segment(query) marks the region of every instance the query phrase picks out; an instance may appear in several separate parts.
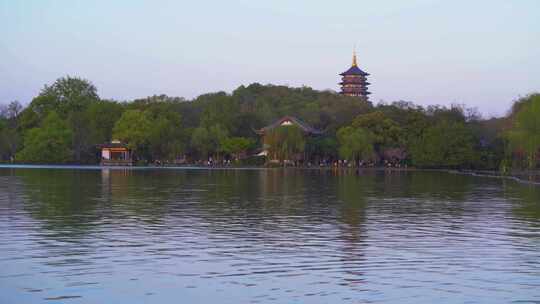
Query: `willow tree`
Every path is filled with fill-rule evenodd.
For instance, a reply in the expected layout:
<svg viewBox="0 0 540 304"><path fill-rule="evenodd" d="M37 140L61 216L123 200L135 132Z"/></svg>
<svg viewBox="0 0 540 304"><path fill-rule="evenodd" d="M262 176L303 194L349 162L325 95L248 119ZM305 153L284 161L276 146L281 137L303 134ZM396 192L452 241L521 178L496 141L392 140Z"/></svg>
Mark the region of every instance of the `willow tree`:
<svg viewBox="0 0 540 304"><path fill-rule="evenodd" d="M342 158L357 162L361 160L372 160L375 158L374 143L374 135L366 129L349 126L350 127L344 127L338 130L337 135L339 146L339 153Z"/></svg>
<svg viewBox="0 0 540 304"><path fill-rule="evenodd" d="M264 137L264 144L268 151L268 156L272 159L276 159L280 161L297 159L298 154L304 153L306 142L304 131L299 127L295 125L286 125L277 127L267 132Z"/></svg>
<svg viewBox="0 0 540 304"><path fill-rule="evenodd" d="M223 140L222 147L222 151L233 156L235 160L239 159L241 154L248 150L248 149L254 145L254 141L252 139L241 137L229 137Z"/></svg>
<svg viewBox="0 0 540 304"><path fill-rule="evenodd" d="M513 128L508 133L508 139L513 150L522 150L526 155L528 168L532 169L535 168L538 160L538 153L540 149L540 94L535 94L526 98L515 115Z"/></svg>

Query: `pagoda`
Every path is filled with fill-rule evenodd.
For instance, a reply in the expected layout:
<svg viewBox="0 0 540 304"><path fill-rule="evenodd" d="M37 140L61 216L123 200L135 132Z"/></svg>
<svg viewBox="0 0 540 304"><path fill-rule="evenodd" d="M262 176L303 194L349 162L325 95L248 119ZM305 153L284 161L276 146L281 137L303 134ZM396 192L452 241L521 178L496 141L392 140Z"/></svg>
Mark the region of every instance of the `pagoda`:
<svg viewBox="0 0 540 304"><path fill-rule="evenodd" d="M342 76L342 80L339 84L341 85L341 90L340 94L348 96L352 96L364 98L366 100L368 99L368 95L371 94L367 89L367 87L370 83L366 79L369 74L361 70L357 65L356 52L353 52L353 57L352 66L346 71L340 74Z"/></svg>

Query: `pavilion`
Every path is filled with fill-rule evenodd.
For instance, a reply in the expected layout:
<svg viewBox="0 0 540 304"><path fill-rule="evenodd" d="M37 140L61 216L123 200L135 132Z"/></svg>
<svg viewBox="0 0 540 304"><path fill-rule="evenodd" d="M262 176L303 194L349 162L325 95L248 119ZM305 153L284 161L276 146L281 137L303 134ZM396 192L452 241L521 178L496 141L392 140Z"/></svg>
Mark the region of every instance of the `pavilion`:
<svg viewBox="0 0 540 304"><path fill-rule="evenodd" d="M275 129L279 127L296 126L302 130L305 137L312 136L318 136L323 134L323 132L310 126L304 122L295 117L291 116L284 116L282 118L267 126L254 131L262 137L263 146L262 151L257 155L263 156L267 156L269 148L265 143L266 142L265 137L268 133ZM299 159L304 159L304 155L296 157Z"/></svg>
<svg viewBox="0 0 540 304"><path fill-rule="evenodd" d="M118 140L114 140L109 143L102 144L98 146L101 150L101 166L132 166L133 164L132 156L131 151L126 144L122 143Z"/></svg>

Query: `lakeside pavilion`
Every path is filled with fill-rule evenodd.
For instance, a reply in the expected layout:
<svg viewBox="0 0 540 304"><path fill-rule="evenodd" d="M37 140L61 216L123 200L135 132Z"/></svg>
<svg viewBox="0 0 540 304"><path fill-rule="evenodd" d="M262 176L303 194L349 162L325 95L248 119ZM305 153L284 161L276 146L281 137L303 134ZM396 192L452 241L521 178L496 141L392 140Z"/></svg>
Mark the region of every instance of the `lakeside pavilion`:
<svg viewBox="0 0 540 304"><path fill-rule="evenodd" d="M346 71L340 74L342 76L342 80L339 84L341 85L341 89L340 94L348 96L360 97L367 101L370 93L367 88L370 83L366 81L369 74L360 69L357 64L356 52L354 50L353 55L352 66Z"/></svg>
<svg viewBox="0 0 540 304"><path fill-rule="evenodd" d="M269 147L266 143L265 136L274 129L279 127L296 126L302 130L305 137L314 136L318 136L323 134L323 132L310 126L306 123L295 117L291 116L284 116L278 120L273 123L258 130L254 130L257 134L261 136L263 144L262 151L257 155L264 156L268 156ZM297 155L295 160L304 160L306 155ZM275 161L273 158L269 161Z"/></svg>
<svg viewBox="0 0 540 304"><path fill-rule="evenodd" d="M102 144L98 146L101 150L101 166L132 166L133 164L132 155L131 151L126 144L122 143L118 140L114 140L109 143Z"/></svg>

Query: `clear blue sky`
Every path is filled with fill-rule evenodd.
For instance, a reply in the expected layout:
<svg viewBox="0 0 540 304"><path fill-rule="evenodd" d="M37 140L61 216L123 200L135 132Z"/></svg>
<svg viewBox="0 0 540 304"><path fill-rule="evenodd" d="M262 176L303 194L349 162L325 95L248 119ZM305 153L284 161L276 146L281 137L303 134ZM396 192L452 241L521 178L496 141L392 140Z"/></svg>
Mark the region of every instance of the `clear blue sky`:
<svg viewBox="0 0 540 304"><path fill-rule="evenodd" d="M16 99L26 104L47 84L64 75L74 75L89 79L97 86L101 97L124 100L161 93L191 98L202 93L221 90L230 91L240 85L255 82L297 86L306 85L318 89L338 89L338 74L350 66L352 48L356 44L360 67L370 73L372 101L409 100L423 105L460 103L479 108L485 115L504 114L514 99L540 89L540 0L507 0L443 1L427 0L363 1L359 0L327 1L304 0L152 1L125 0L105 1L0 0L0 104Z"/></svg>

